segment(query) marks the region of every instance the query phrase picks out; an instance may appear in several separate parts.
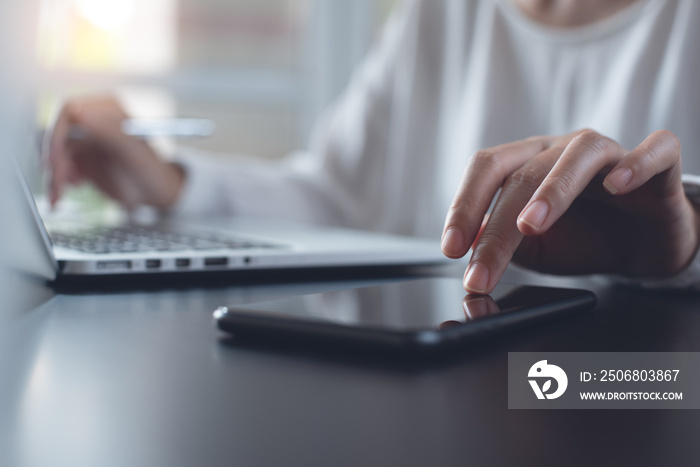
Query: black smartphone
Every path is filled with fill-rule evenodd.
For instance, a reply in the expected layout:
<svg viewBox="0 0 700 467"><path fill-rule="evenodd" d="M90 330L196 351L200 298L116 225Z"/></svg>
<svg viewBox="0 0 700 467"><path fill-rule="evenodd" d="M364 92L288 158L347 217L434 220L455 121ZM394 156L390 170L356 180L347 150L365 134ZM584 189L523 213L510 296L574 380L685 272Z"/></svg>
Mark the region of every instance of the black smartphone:
<svg viewBox="0 0 700 467"><path fill-rule="evenodd" d="M218 328L238 338L259 342L300 341L306 343L318 343L375 347L399 351L430 351L470 342L478 338L498 332L591 309L597 301L593 292L582 290L500 284L490 296L466 295L460 280L448 278L433 278L388 283L375 286L308 295L233 308L221 307L213 313Z"/></svg>

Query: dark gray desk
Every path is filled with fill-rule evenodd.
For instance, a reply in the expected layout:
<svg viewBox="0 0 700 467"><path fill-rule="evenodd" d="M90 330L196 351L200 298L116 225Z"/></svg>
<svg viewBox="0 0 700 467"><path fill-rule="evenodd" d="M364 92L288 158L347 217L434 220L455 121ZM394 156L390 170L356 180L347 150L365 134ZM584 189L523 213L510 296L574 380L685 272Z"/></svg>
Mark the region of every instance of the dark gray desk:
<svg viewBox="0 0 700 467"><path fill-rule="evenodd" d="M0 466L316 466L613 465L698 465L699 457L700 412L694 411L508 411L507 406L507 351L700 351L700 296L667 295L616 289L597 289L601 303L594 312L491 341L449 363L415 367L368 358L223 346L210 318L215 306L341 287L342 283L326 283L195 287L177 290L161 287L86 292L54 291L43 285L5 273L3 308L0 312ZM12 303L10 293L23 299Z"/></svg>

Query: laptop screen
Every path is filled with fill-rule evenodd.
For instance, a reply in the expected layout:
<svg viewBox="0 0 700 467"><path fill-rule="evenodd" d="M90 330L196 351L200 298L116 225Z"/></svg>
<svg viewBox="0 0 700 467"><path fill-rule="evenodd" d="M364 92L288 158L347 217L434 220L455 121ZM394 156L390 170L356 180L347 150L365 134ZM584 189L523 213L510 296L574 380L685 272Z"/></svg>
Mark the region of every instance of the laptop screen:
<svg viewBox="0 0 700 467"><path fill-rule="evenodd" d="M51 242L38 210L33 193L37 193L38 199L45 199L41 152L34 123L33 114L29 109L34 107L26 102L22 107L16 110L18 124L11 139L12 150L3 162L9 167L4 173L8 175L12 174L3 186L6 192L2 195L7 207L5 214L8 220L0 247L3 264L17 270L37 275L49 279L54 279L56 275L57 265L53 255Z"/></svg>

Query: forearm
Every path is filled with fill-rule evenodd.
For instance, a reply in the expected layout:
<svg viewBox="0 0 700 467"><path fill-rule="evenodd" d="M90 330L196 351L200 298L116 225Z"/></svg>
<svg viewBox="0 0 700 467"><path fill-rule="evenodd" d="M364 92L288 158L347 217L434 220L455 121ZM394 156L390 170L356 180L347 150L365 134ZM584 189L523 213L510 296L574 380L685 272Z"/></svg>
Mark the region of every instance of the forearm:
<svg viewBox="0 0 700 467"><path fill-rule="evenodd" d="M312 155L305 154L289 156L278 161L265 161L248 157L215 155L201 151L181 150L174 160L184 168L185 180L179 198L170 211L172 214L186 216L224 216L270 218L310 223L331 224L342 224L342 207L334 206L333 197L323 174L310 168Z"/></svg>

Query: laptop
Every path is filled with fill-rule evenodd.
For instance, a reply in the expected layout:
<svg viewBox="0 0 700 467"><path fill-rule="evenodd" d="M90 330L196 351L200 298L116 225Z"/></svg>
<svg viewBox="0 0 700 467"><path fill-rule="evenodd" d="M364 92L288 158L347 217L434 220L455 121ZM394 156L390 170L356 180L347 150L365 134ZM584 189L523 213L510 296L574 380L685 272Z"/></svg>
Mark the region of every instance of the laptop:
<svg viewBox="0 0 700 467"><path fill-rule="evenodd" d="M5 196L10 199L11 221L9 248L2 254L15 266L52 281L60 276L116 276L128 274L194 273L218 271L365 266L416 265L446 262L438 241L381 234L372 232L243 219L215 219L195 224L174 220L157 219L151 223L125 219L114 222L101 222L53 220L47 225L40 214L35 196L29 185L40 185L41 175L32 172L40 171L41 162L31 163L31 151L37 151L35 138L25 138L19 153L30 153L29 162L12 158L14 177L13 188Z"/></svg>

